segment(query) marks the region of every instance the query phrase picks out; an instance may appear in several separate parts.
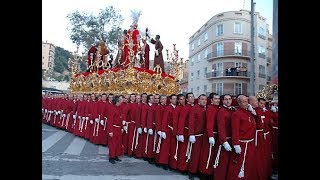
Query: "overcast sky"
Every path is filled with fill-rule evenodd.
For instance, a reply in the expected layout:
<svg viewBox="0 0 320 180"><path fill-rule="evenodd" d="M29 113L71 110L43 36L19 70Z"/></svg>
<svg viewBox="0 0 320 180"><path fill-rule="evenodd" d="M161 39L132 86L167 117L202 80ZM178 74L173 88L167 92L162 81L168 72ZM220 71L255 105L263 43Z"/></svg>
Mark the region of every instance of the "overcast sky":
<svg viewBox="0 0 320 180"><path fill-rule="evenodd" d="M55 45L63 48L72 52L76 50L76 45L72 43L68 29L68 23L67 15L75 11L97 14L100 10L111 5L120 11L125 20L122 26L123 29L128 29L131 23L130 12L133 9L142 11L138 24L141 29L148 27L153 35L159 34L161 37L161 41L165 49L167 49L171 52L175 43L180 55L183 59L188 59L189 54L188 50L189 42L189 38L203 25L213 16L224 11L237 11L241 9L250 10L250 6L251 0L189 0L187 1L181 0L97 0L42 0L42 41L47 41ZM269 29L272 34L273 0L255 0L256 4L256 11L260 13L266 20L269 25ZM152 44L150 54L153 53L154 47ZM152 60L153 55L149 56ZM162 52L165 54L165 50Z"/></svg>

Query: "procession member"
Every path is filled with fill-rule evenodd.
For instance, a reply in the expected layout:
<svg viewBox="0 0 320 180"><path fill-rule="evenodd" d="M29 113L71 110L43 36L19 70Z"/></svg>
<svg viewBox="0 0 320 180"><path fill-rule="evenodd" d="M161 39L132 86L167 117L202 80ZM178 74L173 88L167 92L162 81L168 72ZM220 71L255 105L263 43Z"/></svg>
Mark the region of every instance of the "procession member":
<svg viewBox="0 0 320 180"><path fill-rule="evenodd" d="M146 155L148 162L152 164L154 163L155 151L153 151L154 143L155 139L157 136L157 134L155 134L155 109L157 105L155 104L154 103L154 96L153 94L149 94L147 97L147 99L148 105L146 106L147 110L146 121L147 132L146 145L144 151L144 152Z"/></svg>
<svg viewBox="0 0 320 180"><path fill-rule="evenodd" d="M189 116L188 132L189 134L189 145L187 161L189 162L189 178L194 180L194 176L197 172L199 167L200 159L201 148L203 140L203 134L205 133L206 129L206 109L207 99L206 95L202 94L198 97L198 104L196 104L191 108Z"/></svg>
<svg viewBox="0 0 320 180"><path fill-rule="evenodd" d="M154 146L155 153L156 151L155 158L156 166L160 166L159 162L159 158L161 146L162 139L161 137L162 131L161 133L162 124L162 120L163 116L167 103L167 96L165 95L160 95L160 102L157 107L156 105L155 116L155 134L157 134L156 141L154 144L155 148Z"/></svg>
<svg viewBox="0 0 320 180"><path fill-rule="evenodd" d="M250 180L257 180L256 159L256 150L254 142L256 127L255 123L255 119L252 113L247 110L248 106L248 98L244 95L238 95L237 100L240 107L233 113L231 117L232 137L232 144L234 148L231 157L231 162L229 163L227 179L233 180L243 178Z"/></svg>
<svg viewBox="0 0 320 180"><path fill-rule="evenodd" d="M190 92L185 95L186 102L187 101L185 106L184 107L183 106L179 115L178 126L177 130L177 134L179 142L178 147L179 145L178 152L178 159L177 166L178 170L179 170L185 174L188 172L188 166L187 157L188 153L187 151L189 135L188 128L189 120L189 116L191 108L194 106L194 97L193 93Z"/></svg>
<svg viewBox="0 0 320 180"><path fill-rule="evenodd" d="M164 112L163 117L161 123L161 139L162 139L159 156L159 160L158 162L166 171L168 168L169 162L170 150L171 142L173 134L173 116L174 110L176 106L177 100L177 96L174 94L173 94L169 96L170 104L166 106ZM174 138L175 140L175 135Z"/></svg>
<svg viewBox="0 0 320 180"><path fill-rule="evenodd" d="M272 150L272 166L273 172L276 176L278 173L278 104L277 102L273 102L269 104L271 105L270 112L271 119L270 120L272 128L271 127L271 132Z"/></svg>
<svg viewBox="0 0 320 180"><path fill-rule="evenodd" d="M216 142L218 146L217 148L216 155L213 166L213 171L214 178L212 179L219 180L224 180L227 178L228 168L230 161L232 153L232 149L231 147L232 143L231 138L232 134L231 119L232 114L235 110L232 105L231 107L232 102L232 98L230 94L225 94L222 98L223 105L222 106L219 110L217 116L218 138Z"/></svg>
<svg viewBox="0 0 320 180"><path fill-rule="evenodd" d="M106 145L108 144L108 137L106 128L107 124L107 115L111 105L110 104L108 100L107 102L108 97L106 93L103 93L101 96L101 101L97 101L96 106L95 105L92 120L92 124L93 128L92 133L92 138L90 138L90 141L95 144Z"/></svg>
<svg viewBox="0 0 320 180"><path fill-rule="evenodd" d="M134 93L133 93L131 94L130 94L128 106L128 112L126 121L127 125L127 135L128 133L127 148L128 148L127 151L128 156L133 156L134 140L134 138L136 134L135 121L134 117L135 109L137 104L135 102L136 97Z"/></svg>
<svg viewBox="0 0 320 180"><path fill-rule="evenodd" d="M119 156L123 155L122 140L122 123L121 110L120 106L122 102L122 98L119 96L114 96L113 100L112 101L112 105L108 108L110 108L110 110L108 114L108 119L107 128L108 138L109 158L109 162L113 164L117 163L114 161L120 161Z"/></svg>
<svg viewBox="0 0 320 180"><path fill-rule="evenodd" d="M137 129L135 140L134 155L137 158L142 158L143 156L142 151L143 153L143 149L145 146L145 142L146 138L145 133L143 133L144 124L145 123L141 122L141 114L143 110L146 103L147 95L146 93L142 93L141 95L138 100L140 100L140 98L141 96L141 103L138 103L137 108L135 114L136 129Z"/></svg>
<svg viewBox="0 0 320 180"><path fill-rule="evenodd" d="M87 99L91 99L87 102L86 113L86 120L84 126L84 137L87 139L92 140L93 132L93 123L91 123L94 119L94 110L96 107L97 102L96 100L96 96L93 92L89 97L91 97Z"/></svg>
<svg viewBox="0 0 320 180"><path fill-rule="evenodd" d="M200 156L199 170L202 174L207 175L213 175L213 167L214 161L216 157L216 151L217 147L216 142L218 138L217 133L217 116L220 106L219 108L220 101L220 97L217 93L213 93L210 100L211 104L210 103L207 107L206 116L206 130L203 135L202 152Z"/></svg>
<svg viewBox="0 0 320 180"><path fill-rule="evenodd" d="M122 115L121 115L123 119L122 118L122 122L123 130L124 130L122 136L122 143L124 150L124 154L127 154L128 150L128 125L129 119L128 121L129 111L128 107L129 95L127 94L126 93L123 97L123 101L120 106Z"/></svg>

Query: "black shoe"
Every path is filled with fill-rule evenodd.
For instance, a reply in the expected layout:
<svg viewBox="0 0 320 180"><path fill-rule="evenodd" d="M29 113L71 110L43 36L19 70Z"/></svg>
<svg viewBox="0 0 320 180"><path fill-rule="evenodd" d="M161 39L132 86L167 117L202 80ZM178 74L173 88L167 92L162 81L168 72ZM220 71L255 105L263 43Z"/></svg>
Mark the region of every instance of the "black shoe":
<svg viewBox="0 0 320 180"><path fill-rule="evenodd" d="M155 160L153 159L149 159L148 163L149 162L151 164L155 164Z"/></svg>
<svg viewBox="0 0 320 180"><path fill-rule="evenodd" d="M116 163L114 159L112 158L108 160L110 161L109 162L113 164L115 164Z"/></svg>
<svg viewBox="0 0 320 180"><path fill-rule="evenodd" d="M115 157L114 160L117 161L121 162L122 160L117 157Z"/></svg>
<svg viewBox="0 0 320 180"><path fill-rule="evenodd" d="M194 174L193 174L189 172L188 176L190 180L194 180L195 177Z"/></svg>
<svg viewBox="0 0 320 180"><path fill-rule="evenodd" d="M164 165L161 167L165 170L168 170L168 165Z"/></svg>

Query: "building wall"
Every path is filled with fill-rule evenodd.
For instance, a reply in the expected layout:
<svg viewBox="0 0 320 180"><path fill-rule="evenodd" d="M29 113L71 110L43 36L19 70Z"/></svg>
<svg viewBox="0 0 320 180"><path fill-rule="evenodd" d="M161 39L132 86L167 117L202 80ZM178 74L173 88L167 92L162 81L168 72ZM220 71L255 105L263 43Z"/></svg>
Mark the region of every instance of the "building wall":
<svg viewBox="0 0 320 180"><path fill-rule="evenodd" d="M55 47L53 44L46 42L42 42L42 69L46 70L53 69L54 63Z"/></svg>
<svg viewBox="0 0 320 180"><path fill-rule="evenodd" d="M69 90L70 86L70 82L66 82L62 81L63 82L53 81L48 81L42 80L42 87L51 88L53 88L64 91L69 91L70 89Z"/></svg>
<svg viewBox="0 0 320 180"><path fill-rule="evenodd" d="M250 70L251 43L250 38L250 12L245 10L239 11L231 11L220 13L214 16L206 23L194 34L189 39L189 65L188 90L192 92L197 96L203 93L212 92L216 92L216 83L227 83L223 85L223 93L229 93L234 95L235 89L235 83L242 84L242 90L244 94L249 94ZM267 77L270 73L270 69L267 65L268 57L271 62L272 60L272 48L269 48L272 43L272 37L269 36L268 25L265 18L256 11L254 20L255 28L255 65L254 69L255 77L255 92L257 92L259 85L265 85L267 82ZM226 71L227 68L235 68L238 65L244 67L248 72L244 75L243 73L230 76ZM241 31L237 31L240 23ZM223 28L223 33L218 32ZM205 92L205 86L207 86L207 92ZM200 71L200 75L198 78L198 71ZM207 72L205 74L205 68L207 68Z"/></svg>

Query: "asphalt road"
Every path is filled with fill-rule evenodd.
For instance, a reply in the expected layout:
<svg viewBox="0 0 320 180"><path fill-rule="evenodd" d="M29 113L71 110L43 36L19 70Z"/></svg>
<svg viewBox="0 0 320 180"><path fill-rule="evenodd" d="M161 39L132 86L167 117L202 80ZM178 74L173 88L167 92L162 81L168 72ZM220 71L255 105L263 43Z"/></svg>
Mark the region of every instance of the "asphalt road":
<svg viewBox="0 0 320 180"><path fill-rule="evenodd" d="M185 180L189 177L174 171L165 170L154 165L152 165L145 161L125 156L119 158L123 160L115 164L108 163L108 148L105 146L97 145L93 144L85 139L77 137L72 134L62 130L57 129L45 124L42 125L42 180L106 180L110 179L115 180L137 180L135 179L144 180L161 180L169 179Z"/></svg>

